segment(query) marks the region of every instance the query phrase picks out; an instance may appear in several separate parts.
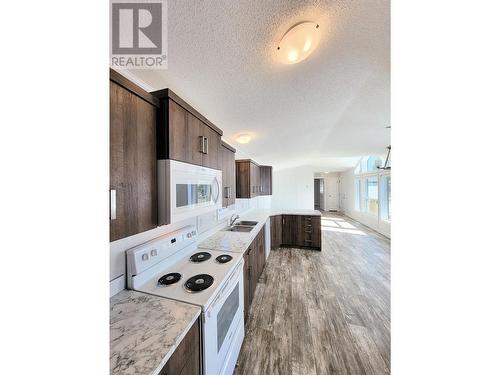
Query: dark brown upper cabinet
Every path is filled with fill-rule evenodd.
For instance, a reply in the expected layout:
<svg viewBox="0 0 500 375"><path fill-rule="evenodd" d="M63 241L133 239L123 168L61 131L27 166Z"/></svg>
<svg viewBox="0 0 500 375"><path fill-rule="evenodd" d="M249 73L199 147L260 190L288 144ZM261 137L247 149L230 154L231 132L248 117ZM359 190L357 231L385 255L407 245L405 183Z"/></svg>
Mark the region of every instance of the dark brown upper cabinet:
<svg viewBox="0 0 500 375"><path fill-rule="evenodd" d="M121 239L156 227L158 222L157 217L156 142L156 118L159 101L150 94L114 71L110 69L110 241Z"/></svg>
<svg viewBox="0 0 500 375"><path fill-rule="evenodd" d="M164 89L152 93L160 101L160 109L156 127L157 135L157 155L158 159L173 159L179 161L221 170L220 159L220 143L223 132L170 89Z"/></svg>
<svg viewBox="0 0 500 375"><path fill-rule="evenodd" d="M228 144L222 141L220 147L221 147L220 154L220 164L222 169L223 203L223 207L227 207L235 203L236 185L235 162L235 154L236 150Z"/></svg>
<svg viewBox="0 0 500 375"><path fill-rule="evenodd" d="M260 195L272 195L272 166L260 166L260 182L261 190Z"/></svg>
<svg viewBox="0 0 500 375"><path fill-rule="evenodd" d="M261 195L272 195L272 166L261 166L252 160L248 159L243 160L236 160L236 198L252 198Z"/></svg>

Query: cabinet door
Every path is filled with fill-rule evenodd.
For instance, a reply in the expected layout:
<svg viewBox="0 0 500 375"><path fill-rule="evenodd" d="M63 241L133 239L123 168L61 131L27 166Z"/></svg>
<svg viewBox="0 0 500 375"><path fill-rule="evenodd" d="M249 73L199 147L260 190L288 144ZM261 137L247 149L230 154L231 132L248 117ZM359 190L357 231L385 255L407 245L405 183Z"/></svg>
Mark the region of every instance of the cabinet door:
<svg viewBox="0 0 500 375"><path fill-rule="evenodd" d="M271 218L271 248L275 249L276 248L280 247L282 243L282 217L281 215L277 215L272 217Z"/></svg>
<svg viewBox="0 0 500 375"><path fill-rule="evenodd" d="M235 184L235 162L234 153L230 150L221 145L220 153L222 156L223 194L223 206L227 207L235 203Z"/></svg>
<svg viewBox="0 0 500 375"><path fill-rule="evenodd" d="M258 260L259 266L259 278L262 273L265 266L265 233L263 228L259 233L258 238L258 252L259 262Z"/></svg>
<svg viewBox="0 0 500 375"><path fill-rule="evenodd" d="M160 372L159 375L168 375L172 374L185 375L197 375L201 374L200 345L200 331L199 320L197 320L190 329Z"/></svg>
<svg viewBox="0 0 500 375"><path fill-rule="evenodd" d="M249 248L244 254L244 304L245 322L247 319L251 301L250 297L251 275L251 268L249 252Z"/></svg>
<svg viewBox="0 0 500 375"><path fill-rule="evenodd" d="M188 112L187 115L187 145L186 150L187 156L186 161L193 164L198 165L203 165L202 140L203 135L204 137L203 129L205 125L195 116Z"/></svg>
<svg viewBox="0 0 500 375"><path fill-rule="evenodd" d="M260 170L258 166L251 162L250 163L250 186L251 184L250 194L251 198L259 195L260 187Z"/></svg>
<svg viewBox="0 0 500 375"><path fill-rule="evenodd" d="M255 290L257 286L260 275L259 264L259 254L257 238L253 240L252 247L252 300L255 295Z"/></svg>
<svg viewBox="0 0 500 375"><path fill-rule="evenodd" d="M157 227L156 141L156 108L152 105L114 82L110 82L110 189L115 191L116 202L115 219L110 220L110 241L130 236Z"/></svg>
<svg viewBox="0 0 500 375"><path fill-rule="evenodd" d="M283 215L283 229L282 238L283 244L292 246L301 245L299 237L300 237L303 230L300 225L300 217L295 215Z"/></svg>
<svg viewBox="0 0 500 375"><path fill-rule="evenodd" d="M188 135L187 128L187 116L188 112L182 107L171 99L168 99L168 107L169 115L168 113L169 125L169 158L180 161L187 162L187 139Z"/></svg>
<svg viewBox="0 0 500 375"><path fill-rule="evenodd" d="M272 167L270 166L261 166L260 169L260 183L262 187L261 195L272 195Z"/></svg>
<svg viewBox="0 0 500 375"><path fill-rule="evenodd" d="M251 175L250 170L252 164L249 162L235 162L236 172L236 198L251 198L251 182L250 175Z"/></svg>
<svg viewBox="0 0 500 375"><path fill-rule="evenodd" d="M219 169L219 155L221 139L220 135L207 125L203 124L203 133L206 139L206 152L203 156L203 166L214 169Z"/></svg>
<svg viewBox="0 0 500 375"><path fill-rule="evenodd" d="M226 171L227 178L226 183L229 188L229 198L227 198L227 206L235 204L236 187L235 166L235 154L230 150L225 149L225 163L224 163Z"/></svg>

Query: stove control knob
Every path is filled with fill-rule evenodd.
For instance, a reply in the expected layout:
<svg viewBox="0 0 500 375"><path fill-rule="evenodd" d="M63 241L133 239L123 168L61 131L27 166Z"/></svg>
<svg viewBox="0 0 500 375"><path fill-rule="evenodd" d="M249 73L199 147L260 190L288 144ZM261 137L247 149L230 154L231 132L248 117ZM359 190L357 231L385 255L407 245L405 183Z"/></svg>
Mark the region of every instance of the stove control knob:
<svg viewBox="0 0 500 375"><path fill-rule="evenodd" d="M150 254L152 257L157 256L157 251L158 250L154 249L152 250L151 250Z"/></svg>
<svg viewBox="0 0 500 375"><path fill-rule="evenodd" d="M142 260L145 261L147 261L149 259L149 255L146 253L145 252L142 256Z"/></svg>
<svg viewBox="0 0 500 375"><path fill-rule="evenodd" d="M192 233L187 233L187 238L191 238L192 237Z"/></svg>
<svg viewBox="0 0 500 375"><path fill-rule="evenodd" d="M196 235L196 231L193 230L191 233L193 236Z"/></svg>

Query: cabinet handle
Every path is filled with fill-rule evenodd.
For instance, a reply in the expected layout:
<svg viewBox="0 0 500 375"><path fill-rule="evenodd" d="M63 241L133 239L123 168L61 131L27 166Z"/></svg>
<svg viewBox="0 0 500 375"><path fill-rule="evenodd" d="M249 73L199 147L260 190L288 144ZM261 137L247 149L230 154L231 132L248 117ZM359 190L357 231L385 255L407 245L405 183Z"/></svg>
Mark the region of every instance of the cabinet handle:
<svg viewBox="0 0 500 375"><path fill-rule="evenodd" d="M304 241L309 243L313 241L311 240L310 240L307 239Z"/></svg>
<svg viewBox="0 0 500 375"><path fill-rule="evenodd" d="M208 138L206 137L204 137L204 153L207 154L208 154Z"/></svg>
<svg viewBox="0 0 500 375"><path fill-rule="evenodd" d="M305 233L312 233L312 230L305 230Z"/></svg>
<svg viewBox="0 0 500 375"><path fill-rule="evenodd" d="M110 220L115 220L116 218L116 191L115 189L111 189L110 192Z"/></svg>
<svg viewBox="0 0 500 375"><path fill-rule="evenodd" d="M201 153L205 153L205 149L204 146L205 148L204 138L203 136L199 136L199 152Z"/></svg>
<svg viewBox="0 0 500 375"><path fill-rule="evenodd" d="M231 187L226 187L224 188L225 190L225 198L229 199L230 197L231 199Z"/></svg>

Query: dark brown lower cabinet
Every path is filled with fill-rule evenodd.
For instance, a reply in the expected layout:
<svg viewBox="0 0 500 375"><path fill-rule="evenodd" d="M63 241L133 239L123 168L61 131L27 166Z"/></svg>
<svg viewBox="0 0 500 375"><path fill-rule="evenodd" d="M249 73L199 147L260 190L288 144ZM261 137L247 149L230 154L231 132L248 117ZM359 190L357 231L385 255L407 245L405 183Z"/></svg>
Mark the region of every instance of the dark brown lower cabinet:
<svg viewBox="0 0 500 375"><path fill-rule="evenodd" d="M278 216L274 216L275 219L271 228L272 232L271 237L273 240L273 248L279 247L280 245L312 248L314 249L321 250L321 216L290 215L282 215L281 220L282 224L280 233L279 225L277 221ZM282 241L278 244L280 236Z"/></svg>
<svg viewBox="0 0 500 375"><path fill-rule="evenodd" d="M253 299L258 280L265 266L265 232L263 227L259 233L252 242L244 254L245 269L244 272L244 291L245 295L244 302L245 322L247 319L250 306Z"/></svg>
<svg viewBox="0 0 500 375"><path fill-rule="evenodd" d="M271 216L271 248L274 249L280 247L282 243L282 215Z"/></svg>
<svg viewBox="0 0 500 375"><path fill-rule="evenodd" d="M200 323L199 318L193 325L177 348L159 374L162 375L198 375L202 373L201 367L200 348Z"/></svg>

